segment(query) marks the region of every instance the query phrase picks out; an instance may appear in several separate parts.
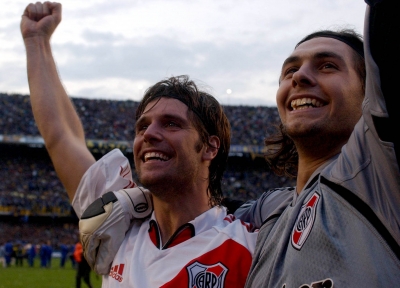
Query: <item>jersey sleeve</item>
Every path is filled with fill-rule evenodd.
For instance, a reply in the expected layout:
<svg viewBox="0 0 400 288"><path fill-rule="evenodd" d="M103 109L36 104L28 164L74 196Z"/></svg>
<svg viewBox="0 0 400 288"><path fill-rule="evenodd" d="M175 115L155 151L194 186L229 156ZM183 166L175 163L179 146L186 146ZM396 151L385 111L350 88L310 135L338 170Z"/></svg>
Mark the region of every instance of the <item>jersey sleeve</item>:
<svg viewBox="0 0 400 288"><path fill-rule="evenodd" d="M376 146L371 145L371 162L374 168L374 180L371 187L375 192L370 197L371 206L386 225L400 246L400 161L400 144L398 134L398 129L400 121L400 113L396 112L396 102L399 98L398 79L396 69L400 64L398 54L400 50L400 42L398 38L400 31L400 23L398 19L398 14L400 10L400 1L394 0L367 0L368 5L364 33L364 47L366 58L367 79L366 84L366 100L369 104L364 107L363 114L368 126L375 138ZM372 139L368 139L369 143L374 143Z"/></svg>
<svg viewBox="0 0 400 288"><path fill-rule="evenodd" d="M362 115L347 143L343 147L337 162L332 169L326 169L320 174L326 179L352 193L342 193L342 197L353 202L352 206L363 212L367 206L370 223L378 223L395 240L391 241L400 245L400 183L398 126L400 114L395 112L395 102L398 97L399 91L396 86L397 79L395 69L400 63L400 59L397 55L400 50L400 43L397 36L400 30L400 23L398 19L398 13L400 6L400 1L394 0L367 0L368 5L366 9L364 28L364 50L366 70L365 97L362 105Z"/></svg>
<svg viewBox="0 0 400 288"><path fill-rule="evenodd" d="M115 191L123 189L132 188L136 186L132 179L132 173L129 161L122 153L119 149L114 149L96 162L87 170L81 180L72 203L72 205L79 219L87 207L97 199L107 192L111 191Z"/></svg>
<svg viewBox="0 0 400 288"><path fill-rule="evenodd" d="M263 193L257 200L252 200L248 201L238 208L234 213L235 217L245 222L251 223L255 228L260 228L265 221L272 218L277 218L292 201L295 190L293 187L287 187L283 188L273 189Z"/></svg>
<svg viewBox="0 0 400 288"><path fill-rule="evenodd" d="M399 138L396 132L397 126L400 122L400 113L396 113L396 102L399 92L397 83L398 79L396 68L400 63L399 57L397 56L400 50L400 42L398 38L400 31L400 25L398 19L398 14L400 10L400 1L392 0L370 0L366 1L369 5L364 34L364 40L367 69L367 79L366 96L370 102L370 110L367 112L372 114L373 125L380 140L387 142L393 143L398 165L400 157Z"/></svg>

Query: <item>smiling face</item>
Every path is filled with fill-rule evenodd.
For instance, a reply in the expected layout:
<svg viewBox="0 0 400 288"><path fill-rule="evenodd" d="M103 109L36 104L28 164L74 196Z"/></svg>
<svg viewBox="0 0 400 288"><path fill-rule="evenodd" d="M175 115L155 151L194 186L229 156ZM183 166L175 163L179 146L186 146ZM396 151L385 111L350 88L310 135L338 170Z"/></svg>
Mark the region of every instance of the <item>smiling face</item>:
<svg viewBox="0 0 400 288"><path fill-rule="evenodd" d="M328 140L333 153L338 153L341 148L347 141L355 125L362 113L361 106L364 96L362 83L355 69L354 52L347 44L335 39L323 37L319 37L304 42L298 46L283 64L280 79L280 84L277 94L277 104L280 116L287 133L297 144L302 143L308 145L326 145ZM306 143L297 141L307 141Z"/></svg>
<svg viewBox="0 0 400 288"><path fill-rule="evenodd" d="M179 187L179 189L183 189L195 186L200 177L207 177L208 170L207 166L202 157L204 148L199 135L188 115L188 107L179 100L168 98L161 98L152 101L146 106L145 111L139 118L136 123L136 134L134 142L134 159L136 170L138 174L140 182L147 188L154 192L161 188L165 190L172 187Z"/></svg>

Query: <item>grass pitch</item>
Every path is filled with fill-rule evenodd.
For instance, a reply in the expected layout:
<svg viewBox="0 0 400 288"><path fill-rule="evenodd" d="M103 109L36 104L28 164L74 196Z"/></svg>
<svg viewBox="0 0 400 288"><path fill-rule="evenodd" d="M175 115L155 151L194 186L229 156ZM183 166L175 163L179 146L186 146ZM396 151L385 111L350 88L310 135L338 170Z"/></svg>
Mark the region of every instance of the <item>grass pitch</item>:
<svg viewBox="0 0 400 288"><path fill-rule="evenodd" d="M60 263L59 258L52 258L51 268L40 268L40 264L38 259L35 259L34 267L28 267L26 260L23 264L23 267L16 267L15 264L7 268L0 267L0 288L75 288L76 286L75 279L76 271L72 266L70 261L67 261L65 268L60 268ZM94 288L101 288L101 276L96 275L94 272L91 272L91 283ZM88 286L81 280L81 288L85 288Z"/></svg>

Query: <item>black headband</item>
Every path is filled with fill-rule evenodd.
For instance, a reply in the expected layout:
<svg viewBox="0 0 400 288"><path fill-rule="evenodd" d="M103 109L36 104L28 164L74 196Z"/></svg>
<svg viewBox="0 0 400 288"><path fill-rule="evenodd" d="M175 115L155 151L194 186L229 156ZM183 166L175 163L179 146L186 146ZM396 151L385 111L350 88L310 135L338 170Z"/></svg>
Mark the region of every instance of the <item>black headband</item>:
<svg viewBox="0 0 400 288"><path fill-rule="evenodd" d="M364 58L364 52L363 45L362 41L356 38L345 35L330 31L329 32L325 32L321 31L322 32L317 32L310 35L305 38L299 42L296 46L296 48L302 43L312 39L314 38L323 37L332 38L340 41L348 45L349 46L357 53L363 58Z"/></svg>

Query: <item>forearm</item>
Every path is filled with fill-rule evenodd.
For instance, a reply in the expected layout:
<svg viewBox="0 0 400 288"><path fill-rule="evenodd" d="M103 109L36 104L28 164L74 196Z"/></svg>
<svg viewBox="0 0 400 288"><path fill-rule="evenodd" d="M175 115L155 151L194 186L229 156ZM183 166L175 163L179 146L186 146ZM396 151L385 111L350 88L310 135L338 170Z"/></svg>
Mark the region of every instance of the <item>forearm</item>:
<svg viewBox="0 0 400 288"><path fill-rule="evenodd" d="M33 37L24 40L26 46L28 79L30 91L31 103L34 117L56 171L59 178L66 189L70 199L72 201L81 178L85 172L95 161L94 157L87 148L85 138L83 126L72 102L68 96L62 84L53 58L49 41L40 37Z"/></svg>
<svg viewBox="0 0 400 288"><path fill-rule="evenodd" d="M33 37L25 40L26 51L27 55L27 69L32 109L39 131L44 139L49 153L56 146L59 141L63 141L63 137L73 137L77 140L85 143L84 131L80 120L73 105L66 92L62 84L53 58L49 41L40 37Z"/></svg>
<svg viewBox="0 0 400 288"><path fill-rule="evenodd" d="M22 16L20 26L22 36L26 48L27 62L27 70L32 109L38 128L45 142L46 147L58 176L66 189L71 202L81 179L88 168L95 163L95 159L86 146L84 131L82 124L71 100L68 96L60 80L55 62L52 55L50 39L62 18L62 7L60 3L47 1L43 3L39 2L28 4Z"/></svg>

